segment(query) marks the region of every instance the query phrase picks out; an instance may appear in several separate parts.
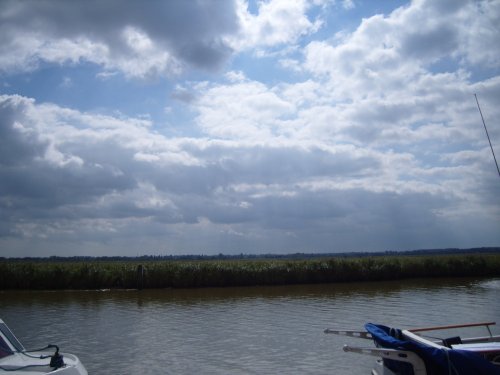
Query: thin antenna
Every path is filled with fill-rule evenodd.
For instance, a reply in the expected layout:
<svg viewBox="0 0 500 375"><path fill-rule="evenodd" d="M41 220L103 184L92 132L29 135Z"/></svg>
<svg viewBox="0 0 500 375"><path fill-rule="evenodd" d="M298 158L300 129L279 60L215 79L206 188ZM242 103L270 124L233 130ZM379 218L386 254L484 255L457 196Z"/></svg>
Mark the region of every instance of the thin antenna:
<svg viewBox="0 0 500 375"><path fill-rule="evenodd" d="M499 175L500 177L500 170L496 159L492 145L488 132L483 116L482 112L479 105L478 99L476 94L474 94L476 101L481 117L486 133L489 143L493 156L496 166Z"/></svg>

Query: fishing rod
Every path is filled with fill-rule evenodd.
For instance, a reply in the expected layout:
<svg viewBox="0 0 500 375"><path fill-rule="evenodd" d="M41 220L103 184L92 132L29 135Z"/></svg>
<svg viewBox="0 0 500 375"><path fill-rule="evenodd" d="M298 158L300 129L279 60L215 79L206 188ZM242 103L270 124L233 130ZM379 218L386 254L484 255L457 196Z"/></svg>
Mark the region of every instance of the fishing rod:
<svg viewBox="0 0 500 375"><path fill-rule="evenodd" d="M479 105L478 99L476 94L474 92L474 94L479 111L484 127L489 143L493 156L496 166L499 175L500 177L500 171L495 155L487 128L485 122L481 109Z"/></svg>

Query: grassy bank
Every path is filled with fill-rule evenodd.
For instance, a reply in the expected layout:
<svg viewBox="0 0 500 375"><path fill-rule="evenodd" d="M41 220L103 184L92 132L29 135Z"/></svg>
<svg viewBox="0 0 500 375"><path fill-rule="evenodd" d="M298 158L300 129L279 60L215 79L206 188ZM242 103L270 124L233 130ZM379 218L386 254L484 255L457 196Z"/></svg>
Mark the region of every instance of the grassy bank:
<svg viewBox="0 0 500 375"><path fill-rule="evenodd" d="M298 260L275 259L253 260L245 260L151 261L147 262L127 261L86 261L82 262L28 261L14 261L4 260L0 262L0 289L91 289L114 288L137 288L139 279L137 269L140 263L145 269L142 282L144 288L236 286L295 284L388 280L408 278L434 277L500 276L500 254L459 254L461 255L392 256L333 258Z"/></svg>

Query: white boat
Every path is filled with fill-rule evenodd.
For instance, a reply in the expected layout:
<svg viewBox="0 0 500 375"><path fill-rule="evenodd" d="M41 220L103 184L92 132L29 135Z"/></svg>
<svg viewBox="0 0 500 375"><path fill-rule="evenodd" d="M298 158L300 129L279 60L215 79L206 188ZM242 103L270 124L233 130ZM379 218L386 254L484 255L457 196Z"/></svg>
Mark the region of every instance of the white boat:
<svg viewBox="0 0 500 375"><path fill-rule="evenodd" d="M76 355L65 353L63 354L59 353L59 348L55 345L49 345L45 348L32 351L26 350L5 323L0 318L0 374L12 373L18 375L36 375L40 374L63 375L88 375L87 371Z"/></svg>
<svg viewBox="0 0 500 375"><path fill-rule="evenodd" d="M343 351L378 357L371 375L439 375L443 374L456 375L500 375L500 335L493 335L490 327L496 322L487 322L401 330L371 323L365 324L365 331L326 329L325 333L341 335L374 341L375 347L357 347L344 345ZM474 337L448 336L441 333L439 338L438 332L447 332L474 328L483 327L487 330L488 334L484 336Z"/></svg>

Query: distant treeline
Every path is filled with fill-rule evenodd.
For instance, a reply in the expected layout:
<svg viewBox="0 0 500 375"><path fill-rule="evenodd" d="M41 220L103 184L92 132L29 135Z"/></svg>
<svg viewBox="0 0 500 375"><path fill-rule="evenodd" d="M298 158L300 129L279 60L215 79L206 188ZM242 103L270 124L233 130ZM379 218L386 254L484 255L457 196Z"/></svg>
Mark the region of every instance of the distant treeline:
<svg viewBox="0 0 500 375"><path fill-rule="evenodd" d="M492 253L500 253L500 247L481 247L464 249L456 248L434 249L399 251L365 252L308 253L301 253L279 254L270 253L258 254L224 254L220 253L216 255L193 254L189 255L146 255L131 257L133 256L101 256L97 257L89 256L61 256L39 257L0 257L0 261L19 261L44 262L49 261L58 262L119 261L125 262L173 260L218 260L265 259L300 259L337 258L354 257L354 258L365 257L394 256L399 255L405 256L436 255L465 254L470 254L479 253L483 254Z"/></svg>
<svg viewBox="0 0 500 375"><path fill-rule="evenodd" d="M72 261L47 260L0 260L0 289L81 289L134 288L185 288L297 284L389 280L409 278L448 277L479 277L500 276L500 252L471 252L460 254L414 254L374 256L367 256L329 257L324 254L320 257L304 259L262 259L167 259L143 258L133 261L110 260L80 259Z"/></svg>

